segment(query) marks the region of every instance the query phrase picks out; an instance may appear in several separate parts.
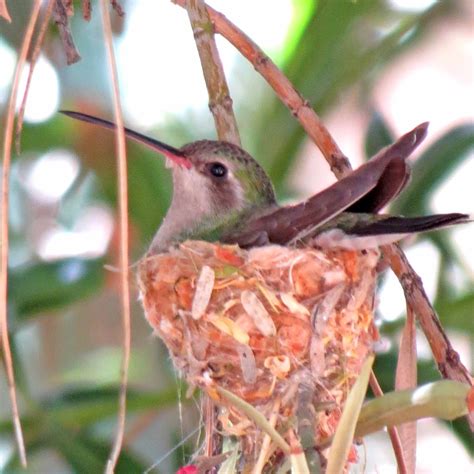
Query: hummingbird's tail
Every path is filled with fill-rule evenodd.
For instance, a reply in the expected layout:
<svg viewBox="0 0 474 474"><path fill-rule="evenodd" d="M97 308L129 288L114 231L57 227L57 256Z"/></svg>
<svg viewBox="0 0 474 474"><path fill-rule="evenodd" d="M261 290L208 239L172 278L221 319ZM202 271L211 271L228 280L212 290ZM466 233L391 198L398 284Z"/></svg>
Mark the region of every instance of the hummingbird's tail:
<svg viewBox="0 0 474 474"><path fill-rule="evenodd" d="M324 248L341 248L353 250L369 249L396 242L409 235L472 221L472 217L466 214L454 213L415 217L408 217L367 214L344 213L337 217L311 239L312 243Z"/></svg>
<svg viewBox="0 0 474 474"><path fill-rule="evenodd" d="M384 216L382 214L379 219L370 223L361 221L360 225L355 225L351 230L351 235L362 236L396 234L407 234L423 232L472 221L472 217L467 214L459 213L448 213L417 217Z"/></svg>

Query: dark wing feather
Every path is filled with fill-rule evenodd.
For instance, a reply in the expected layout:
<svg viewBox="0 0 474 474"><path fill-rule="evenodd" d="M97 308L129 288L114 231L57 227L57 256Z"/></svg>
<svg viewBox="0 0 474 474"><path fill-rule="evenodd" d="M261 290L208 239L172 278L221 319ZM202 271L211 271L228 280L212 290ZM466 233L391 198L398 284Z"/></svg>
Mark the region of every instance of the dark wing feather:
<svg viewBox="0 0 474 474"><path fill-rule="evenodd" d="M263 215L258 216L246 222L244 228L240 231L232 232L223 236L224 241L238 244L244 247L266 243L284 244L310 234L317 228L333 217L352 206L358 208L356 204L378 186L380 182L388 180L392 173L399 174L405 169L403 179L400 177L390 193L383 194L380 190L372 198L372 208L379 209L387 200L389 195L398 193L406 181L406 168L400 165L421 142L425 138L428 124L423 123L402 137L393 144L383 149L372 159L344 178L298 205L279 208ZM266 240L262 238L262 234L266 236ZM253 237L257 235L258 239Z"/></svg>
<svg viewBox="0 0 474 474"><path fill-rule="evenodd" d="M427 216L413 217L390 216L385 218L381 216L380 220L370 223L363 222L359 225L351 227L350 235L365 236L387 234L401 234L416 233L457 224L464 223L469 221L469 215L460 213L450 213L448 214L440 214Z"/></svg>
<svg viewBox="0 0 474 474"><path fill-rule="evenodd" d="M364 213L373 213L377 212L394 199L403 189L408 183L410 176L410 167L406 159L417 145L426 137L428 123L423 123L407 134L403 136L393 144L385 148L372 159L368 163L372 161L382 154L388 151L393 158L387 165L374 188L352 205L346 209L347 212Z"/></svg>
<svg viewBox="0 0 474 474"><path fill-rule="evenodd" d="M410 175L410 167L408 163L403 157L391 161L385 169L376 186L364 196L346 209L348 212L361 213L375 213L379 211L396 197L408 183Z"/></svg>

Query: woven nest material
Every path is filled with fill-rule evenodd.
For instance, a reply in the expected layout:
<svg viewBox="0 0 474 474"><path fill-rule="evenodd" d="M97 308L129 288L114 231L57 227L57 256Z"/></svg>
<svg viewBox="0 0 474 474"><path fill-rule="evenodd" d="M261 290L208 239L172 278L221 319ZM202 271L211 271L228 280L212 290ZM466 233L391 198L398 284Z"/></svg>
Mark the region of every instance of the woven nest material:
<svg viewBox="0 0 474 474"><path fill-rule="evenodd" d="M260 453L265 433L238 409L219 397L216 388L222 387L249 403L268 419L272 418L275 427L285 438L290 430L299 437L309 429L315 447L334 433L346 398L377 336L373 320L374 293L379 255L377 250L359 252L344 250L325 251L309 248L290 248L274 246L243 250L238 247L197 241L187 241L167 253L143 258L138 273L139 286L147 320L169 349L175 366L191 385L199 387L219 404L219 429L222 434L241 438L241 451L247 459L256 459ZM274 446L268 449L266 462L279 451Z"/></svg>

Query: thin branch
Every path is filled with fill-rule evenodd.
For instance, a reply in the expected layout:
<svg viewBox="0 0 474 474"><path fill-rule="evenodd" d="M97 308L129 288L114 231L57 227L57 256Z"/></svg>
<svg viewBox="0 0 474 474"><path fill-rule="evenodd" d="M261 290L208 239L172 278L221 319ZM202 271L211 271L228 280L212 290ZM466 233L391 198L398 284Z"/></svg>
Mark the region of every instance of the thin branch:
<svg viewBox="0 0 474 474"><path fill-rule="evenodd" d="M33 53L31 58L27 81L21 104L18 114L15 133L16 137L15 141L17 154L20 154L21 148L21 133L23 125L24 115L26 107L26 103L35 67L41 51L41 49L49 23L52 12L54 6L55 0L49 0L41 26L34 47Z"/></svg>
<svg viewBox="0 0 474 474"><path fill-rule="evenodd" d="M442 327L438 317L425 292L420 278L416 273L411 266L402 250L396 245L382 247L384 255L390 263L392 269L402 285L407 303L414 311L430 346L434 358L437 364L439 370L443 377L449 379L467 383L472 386L472 379L468 371L461 362L458 354L453 348ZM468 418L471 429L474 430L474 413L470 413Z"/></svg>
<svg viewBox="0 0 474 474"><path fill-rule="evenodd" d="M215 28L215 32L222 35L241 52L264 78L274 90L277 95L299 121L308 135L320 149L335 175L340 178L346 175L352 170L347 158L341 151L329 132L315 112L311 107L309 102L297 91L289 80L263 51L242 31L219 12L208 6L207 10ZM183 8L187 0L172 0Z"/></svg>
<svg viewBox="0 0 474 474"><path fill-rule="evenodd" d="M68 66L79 61L81 57L75 45L70 28L70 26L67 9L61 0L56 0L53 12L54 21L57 24L60 36L66 55Z"/></svg>
<svg viewBox="0 0 474 474"><path fill-rule="evenodd" d="M404 456L404 452L397 428L393 426L394 427L387 427L388 432L396 460L399 474L408 474L408 472ZM372 391L377 398L383 396L383 392L373 370L372 370L369 381Z"/></svg>
<svg viewBox="0 0 474 474"><path fill-rule="evenodd" d="M125 426L127 385L130 356L131 333L130 326L130 301L129 278L129 262L128 249L129 245L128 226L128 197L127 174L127 165L124 126L121 106L116 63L113 44L112 30L107 0L101 0L101 10L104 36L113 88L114 114L117 132L116 137L116 151L118 163L120 246L120 264L122 317L123 333L123 357L121 367L121 380L119 398L118 424L113 447L106 468L106 473L113 473L119 457L123 442Z"/></svg>
<svg viewBox="0 0 474 474"><path fill-rule="evenodd" d="M89 21L90 21L91 17L92 10L91 1L89 0L82 0L81 4L82 8L82 15L84 20Z"/></svg>
<svg viewBox="0 0 474 474"><path fill-rule="evenodd" d="M34 30L39 14L42 0L35 0L26 30L18 59L7 109L3 148L3 161L1 194L2 192L0 231L1 242L0 257L0 325L2 345L7 377L8 386L12 409L15 432L21 463L25 468L27 464L26 455L17 401L11 350L8 335L7 301L8 277L8 256L9 242L8 237L9 209L9 180L15 111L21 74L23 70L31 43Z"/></svg>
<svg viewBox="0 0 474 474"><path fill-rule="evenodd" d="M8 10L6 2L6 0L0 0L0 17L4 18L7 22L11 23L11 17Z"/></svg>
<svg viewBox="0 0 474 474"><path fill-rule="evenodd" d="M232 106L232 101L223 68L215 41L214 34L214 28L203 0L186 0L185 5L192 28L204 75L209 97L209 108L213 116L218 136L219 139L231 142L237 145L241 145L237 124Z"/></svg>
<svg viewBox="0 0 474 474"><path fill-rule="evenodd" d="M121 17L125 15L123 8L118 0L110 0L110 3L117 15Z"/></svg>

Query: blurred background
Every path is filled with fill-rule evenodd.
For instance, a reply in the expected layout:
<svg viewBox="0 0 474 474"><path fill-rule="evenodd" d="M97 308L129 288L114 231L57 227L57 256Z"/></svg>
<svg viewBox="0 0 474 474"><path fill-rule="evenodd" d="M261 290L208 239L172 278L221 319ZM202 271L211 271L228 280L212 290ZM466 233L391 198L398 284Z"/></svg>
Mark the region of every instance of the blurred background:
<svg viewBox="0 0 474 474"><path fill-rule="evenodd" d="M9 309L9 323L29 461L28 472L103 472L115 426L121 347L121 323L116 266L118 247L114 138L111 133L58 115L59 108L79 110L109 119L113 116L110 83L101 28L99 5L94 2L91 22L82 20L79 1L76 10L71 29L83 60L68 67L56 27L51 26L30 88L20 154L15 155L11 175ZM408 215L436 212L474 212L474 33L474 3L470 0L317 0L214 1L207 2L230 18L270 55L317 111L355 167L402 133L425 121L431 121L429 137L413 158L413 179L409 188L390 209ZM123 0L124 18L112 13L125 125L176 146L201 138L215 138L204 81L186 12L167 0ZM133 282L132 354L125 448L116 472L162 472L174 472L197 448L196 429L200 424L198 400L181 397L183 385L173 372L165 349L145 322ZM313 194L334 180L324 160L293 117L254 70L223 38L216 38L227 75L245 150L254 155L271 175L281 201L289 202ZM464 363L472 370L474 323L474 224L405 241L405 248ZM132 262L143 255L171 200L170 176L161 158L133 143L129 143L129 207ZM472 465L473 444L465 420L446 423L426 419L418 424L418 473L467 472ZM375 369L385 391L393 388L398 339L404 320L404 296L395 278L388 274L381 277L378 314L382 339ZM0 20L0 112L2 125L19 47L32 3L8 1L12 24ZM397 472L387 434L381 433L367 438L360 450L361 466L353 472ZM0 471L10 473L19 469L14 447L4 372L0 373ZM419 336L419 383L439 379L425 339Z"/></svg>

